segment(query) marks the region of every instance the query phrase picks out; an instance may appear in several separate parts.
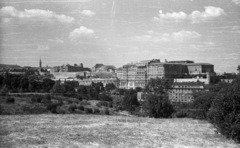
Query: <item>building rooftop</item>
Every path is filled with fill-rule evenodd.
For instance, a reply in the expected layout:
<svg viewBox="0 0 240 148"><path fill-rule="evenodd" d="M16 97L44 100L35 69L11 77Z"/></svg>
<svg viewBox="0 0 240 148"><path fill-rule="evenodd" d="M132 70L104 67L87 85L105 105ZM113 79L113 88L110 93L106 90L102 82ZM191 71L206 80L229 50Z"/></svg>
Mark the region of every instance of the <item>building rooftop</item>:
<svg viewBox="0 0 240 148"><path fill-rule="evenodd" d="M189 66L202 65L212 65L214 64L206 63L186 63L188 64L184 64Z"/></svg>

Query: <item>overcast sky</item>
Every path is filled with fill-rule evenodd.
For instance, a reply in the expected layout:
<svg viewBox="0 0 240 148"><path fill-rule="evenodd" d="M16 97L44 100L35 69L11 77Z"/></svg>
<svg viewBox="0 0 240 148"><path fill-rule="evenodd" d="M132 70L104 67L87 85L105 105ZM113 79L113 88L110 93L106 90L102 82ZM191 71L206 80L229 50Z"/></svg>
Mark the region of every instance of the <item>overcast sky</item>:
<svg viewBox="0 0 240 148"><path fill-rule="evenodd" d="M37 0L1 0L0 5L0 63L11 64L17 64L21 66L38 66L39 58L42 58L43 66L47 65L52 66L67 64L82 63L86 66L91 67L97 63L110 64L120 67L124 64L132 62L151 59L170 60L193 60L196 62L205 62L215 64L215 72L235 72L238 64L240 66L240 0L69 0Z"/></svg>

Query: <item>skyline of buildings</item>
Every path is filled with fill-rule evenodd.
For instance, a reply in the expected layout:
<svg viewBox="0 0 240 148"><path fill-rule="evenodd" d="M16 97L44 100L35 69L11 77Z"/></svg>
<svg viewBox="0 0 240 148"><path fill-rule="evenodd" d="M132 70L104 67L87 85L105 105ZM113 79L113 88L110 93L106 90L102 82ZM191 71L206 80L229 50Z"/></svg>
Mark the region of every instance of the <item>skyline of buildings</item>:
<svg viewBox="0 0 240 148"><path fill-rule="evenodd" d="M0 23L1 36L0 55L0 63L7 64L17 64L21 66L37 66L39 57L42 57L43 65L54 66L64 64L85 63L85 67L91 67L97 63L104 63L104 65L112 65L119 67L129 62L151 59L186 60L187 59L204 63L208 62L213 64L216 72L236 72L236 67L239 63L240 59L240 9L240 5L234 0L167 0L127 0L123 1L113 0L74 0L74 2L66 0L57 0L45 1L33 0L29 1L21 0L1 0L0 14L1 18Z"/></svg>

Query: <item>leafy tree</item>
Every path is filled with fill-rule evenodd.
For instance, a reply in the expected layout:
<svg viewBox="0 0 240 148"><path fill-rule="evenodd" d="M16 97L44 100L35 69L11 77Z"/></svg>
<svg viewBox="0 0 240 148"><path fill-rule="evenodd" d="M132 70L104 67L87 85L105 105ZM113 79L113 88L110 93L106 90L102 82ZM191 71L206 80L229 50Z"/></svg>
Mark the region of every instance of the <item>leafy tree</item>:
<svg viewBox="0 0 240 148"><path fill-rule="evenodd" d="M0 77L0 87L3 86L4 78L1 74Z"/></svg>
<svg viewBox="0 0 240 148"><path fill-rule="evenodd" d="M110 91L116 89L116 86L112 83L108 83L107 85L106 83L105 89L106 91Z"/></svg>
<svg viewBox="0 0 240 148"><path fill-rule="evenodd" d="M20 87L25 91L29 90L28 89L29 82L27 76L22 76L20 82Z"/></svg>
<svg viewBox="0 0 240 148"><path fill-rule="evenodd" d="M98 95L98 99L102 101L112 101L112 98L105 93L100 94Z"/></svg>
<svg viewBox="0 0 240 148"><path fill-rule="evenodd" d="M138 92L141 92L142 90L142 88L141 87L137 87L134 89Z"/></svg>
<svg viewBox="0 0 240 148"><path fill-rule="evenodd" d="M4 85L0 90L0 95L6 95L7 92L8 94L9 88L6 86L8 85Z"/></svg>
<svg viewBox="0 0 240 148"><path fill-rule="evenodd" d="M200 91L202 92L195 92L193 95L194 98L192 103L190 105L191 108L194 109L198 110L198 113L194 114L195 117L192 118L205 119L207 118L207 116L208 112L211 106L212 102L213 101L216 94L217 93L205 91Z"/></svg>
<svg viewBox="0 0 240 148"><path fill-rule="evenodd" d="M11 83L11 88L16 89L19 87L20 83L20 78L16 76L12 78Z"/></svg>
<svg viewBox="0 0 240 148"><path fill-rule="evenodd" d="M145 88L147 92L153 92L159 94L166 93L166 89L167 90L171 87L172 83L172 80L171 79L167 79L163 78L164 79L157 78L155 79L150 79L149 83L148 84Z"/></svg>
<svg viewBox="0 0 240 148"><path fill-rule="evenodd" d="M158 118L167 118L171 116L174 111L174 110L170 102L167 97L167 95L161 94L155 94L149 93L146 97L146 98L143 103L143 109L146 113L148 115L151 117Z"/></svg>
<svg viewBox="0 0 240 148"><path fill-rule="evenodd" d="M7 71L4 75L3 85L6 85L10 90L11 86L11 76Z"/></svg>
<svg viewBox="0 0 240 148"><path fill-rule="evenodd" d="M83 85L80 85L78 89L77 88L77 93L83 95L87 95L88 94L87 87Z"/></svg>
<svg viewBox="0 0 240 148"><path fill-rule="evenodd" d="M122 100L122 105L123 109L130 111L134 111L136 107L140 105L137 99L137 95L135 90L131 89L129 91L128 90Z"/></svg>
<svg viewBox="0 0 240 148"><path fill-rule="evenodd" d="M63 85L62 86L58 80L57 83L56 81L52 89L53 93L65 93L65 87Z"/></svg>
<svg viewBox="0 0 240 148"><path fill-rule="evenodd" d="M44 78L42 84L42 88L46 91L44 92L48 92L54 87L52 86L56 83L54 81L48 78Z"/></svg>
<svg viewBox="0 0 240 148"><path fill-rule="evenodd" d="M238 76L232 83L232 84L228 86L221 89L215 97L215 98L212 103L212 105L209 112L209 118L212 123L216 126L220 133L227 136L227 138L230 138L240 142L240 76Z"/></svg>
<svg viewBox="0 0 240 148"><path fill-rule="evenodd" d="M240 74L240 66L239 64L237 68L238 74Z"/></svg>
<svg viewBox="0 0 240 148"><path fill-rule="evenodd" d="M87 86L87 90L89 98L91 99L98 100L98 94L92 86Z"/></svg>

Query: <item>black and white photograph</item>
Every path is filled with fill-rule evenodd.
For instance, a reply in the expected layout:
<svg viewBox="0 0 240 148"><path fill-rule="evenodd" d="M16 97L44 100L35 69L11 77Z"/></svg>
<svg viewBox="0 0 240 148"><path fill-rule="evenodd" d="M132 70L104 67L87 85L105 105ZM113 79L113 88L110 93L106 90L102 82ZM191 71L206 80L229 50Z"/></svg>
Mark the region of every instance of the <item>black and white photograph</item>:
<svg viewBox="0 0 240 148"><path fill-rule="evenodd" d="M0 148L240 148L240 0L0 0Z"/></svg>

